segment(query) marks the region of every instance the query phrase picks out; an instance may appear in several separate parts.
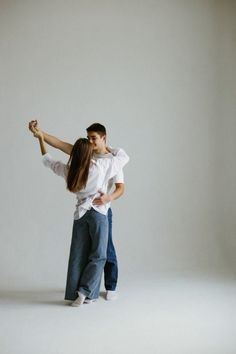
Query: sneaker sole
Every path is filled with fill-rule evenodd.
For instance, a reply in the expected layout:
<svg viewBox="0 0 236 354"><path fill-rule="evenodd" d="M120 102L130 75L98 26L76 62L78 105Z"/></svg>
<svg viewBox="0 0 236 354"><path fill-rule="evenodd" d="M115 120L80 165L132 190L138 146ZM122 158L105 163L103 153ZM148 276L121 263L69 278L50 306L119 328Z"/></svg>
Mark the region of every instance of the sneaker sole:
<svg viewBox="0 0 236 354"><path fill-rule="evenodd" d="M89 304L95 303L97 300L98 299L91 299L93 300L88 299L84 301L84 303Z"/></svg>

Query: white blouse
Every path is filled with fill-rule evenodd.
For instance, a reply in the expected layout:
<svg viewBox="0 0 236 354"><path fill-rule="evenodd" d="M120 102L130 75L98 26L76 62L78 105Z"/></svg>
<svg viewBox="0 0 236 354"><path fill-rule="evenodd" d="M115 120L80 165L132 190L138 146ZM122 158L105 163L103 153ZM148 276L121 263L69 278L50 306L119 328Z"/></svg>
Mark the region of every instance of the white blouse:
<svg viewBox="0 0 236 354"><path fill-rule="evenodd" d="M105 205L97 206L93 205L92 203L95 198L100 196L99 192L106 193L108 185L108 181L118 173L129 161L129 157L123 149L111 149L112 153L109 158L99 159L96 160L92 159L91 164L89 171L87 183L85 188L81 189L79 192L75 192L77 200L76 208L74 214L74 219L76 220L82 217L87 211L93 207L94 209L102 214L106 215L108 210L110 206L110 203L106 203ZM50 154L46 153L42 158L42 161L45 166L50 168L56 175L63 177L66 181L68 170L68 168L66 164L58 160L54 160Z"/></svg>

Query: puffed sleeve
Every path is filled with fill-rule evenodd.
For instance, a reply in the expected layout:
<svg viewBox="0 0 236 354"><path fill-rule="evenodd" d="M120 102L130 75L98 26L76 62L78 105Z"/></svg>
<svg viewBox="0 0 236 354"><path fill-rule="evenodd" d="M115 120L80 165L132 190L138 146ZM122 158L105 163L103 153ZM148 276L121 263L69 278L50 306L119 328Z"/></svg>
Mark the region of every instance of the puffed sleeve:
<svg viewBox="0 0 236 354"><path fill-rule="evenodd" d="M55 160L52 157L49 153L47 153L43 155L42 160L43 164L47 167L51 169L54 173L61 177L66 178L68 169L66 164L62 163L61 161Z"/></svg>
<svg viewBox="0 0 236 354"><path fill-rule="evenodd" d="M113 177L122 170L123 167L128 163L129 159L129 157L123 149L119 148L117 149L111 149L113 150L112 153L115 152L111 158L107 159L98 159L98 162L104 165L103 167L105 170L105 181L106 181Z"/></svg>

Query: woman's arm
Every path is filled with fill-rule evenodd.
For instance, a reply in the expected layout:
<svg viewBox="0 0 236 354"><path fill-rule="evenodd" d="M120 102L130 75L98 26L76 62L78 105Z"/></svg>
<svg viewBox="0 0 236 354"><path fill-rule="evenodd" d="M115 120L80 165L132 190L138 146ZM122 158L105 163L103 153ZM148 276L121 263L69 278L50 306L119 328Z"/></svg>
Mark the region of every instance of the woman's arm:
<svg viewBox="0 0 236 354"><path fill-rule="evenodd" d="M44 142L44 138L42 137L37 138L39 139L40 147L42 155L45 155L47 153Z"/></svg>
<svg viewBox="0 0 236 354"><path fill-rule="evenodd" d="M42 131L36 128L32 128L32 131L35 137L38 138L42 156L43 154L43 164L47 167L48 167L56 174L61 177L66 178L67 170L67 165L59 161L54 160L48 152L47 152L44 141L44 137Z"/></svg>
<svg viewBox="0 0 236 354"><path fill-rule="evenodd" d="M116 149L112 149L109 147L108 149L113 155L112 159L110 159L110 167L108 170L107 176L109 179L113 177L128 163L129 159L129 157L124 150L120 148Z"/></svg>
<svg viewBox="0 0 236 354"><path fill-rule="evenodd" d="M47 153L47 152L44 141L44 136L42 132L38 129L34 127L32 127L32 131L35 137L38 138L40 146L41 154L44 155Z"/></svg>

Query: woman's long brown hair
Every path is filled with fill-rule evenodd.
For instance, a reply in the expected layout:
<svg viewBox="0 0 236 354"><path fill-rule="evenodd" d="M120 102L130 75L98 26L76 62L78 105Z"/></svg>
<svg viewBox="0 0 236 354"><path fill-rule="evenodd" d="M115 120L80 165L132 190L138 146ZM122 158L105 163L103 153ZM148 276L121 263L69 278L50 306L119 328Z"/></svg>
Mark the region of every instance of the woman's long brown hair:
<svg viewBox="0 0 236 354"><path fill-rule="evenodd" d="M90 164L91 164L91 160L93 152L92 144L85 138L79 138L75 143L72 149L69 160L67 164L68 168L67 183L67 189L72 192L77 192L84 188L86 185L88 177Z"/></svg>

